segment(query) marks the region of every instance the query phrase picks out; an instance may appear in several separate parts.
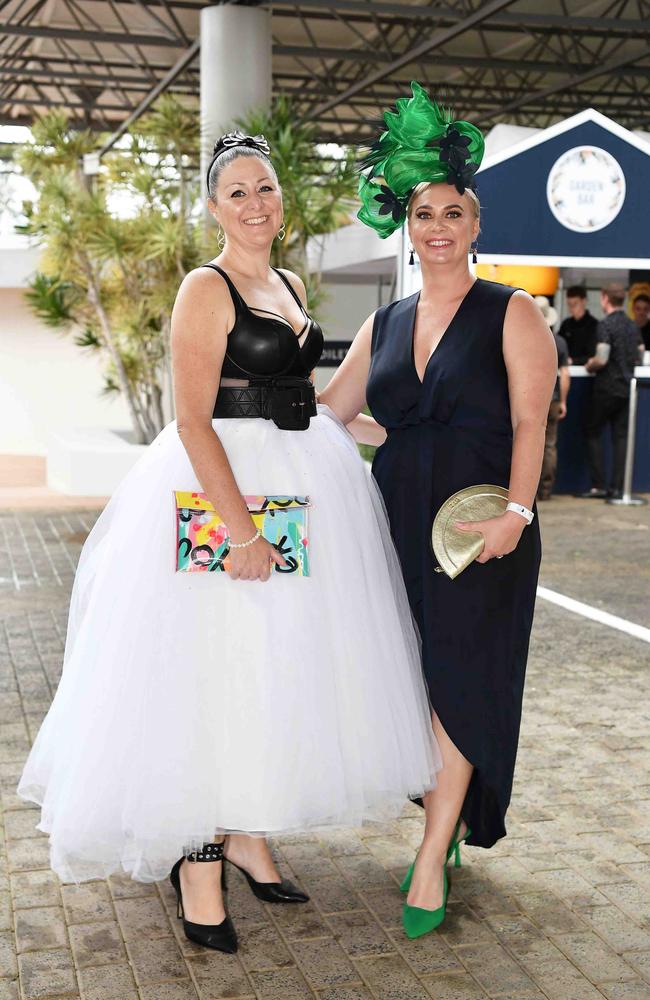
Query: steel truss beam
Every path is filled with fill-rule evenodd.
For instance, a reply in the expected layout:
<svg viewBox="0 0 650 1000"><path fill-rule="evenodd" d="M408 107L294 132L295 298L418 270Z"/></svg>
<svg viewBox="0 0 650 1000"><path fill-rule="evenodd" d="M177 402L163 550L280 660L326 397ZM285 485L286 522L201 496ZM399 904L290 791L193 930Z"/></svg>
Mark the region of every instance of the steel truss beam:
<svg viewBox="0 0 650 1000"><path fill-rule="evenodd" d="M268 4L275 15L294 16L297 5L306 17L316 16L333 20L341 16L345 20L352 19L369 22L374 20L396 17L410 21L421 19L435 21L438 26L443 27L457 24L464 16L452 7L398 3L379 3L361 0L334 0L327 2L320 0L273 0ZM577 31L584 35L602 35L628 37L638 37L642 25L638 20L609 17L566 16L554 14L513 13L502 11L491 16L481 27L486 31L515 31L530 30L554 33L558 32ZM119 2L135 2L135 0L119 0ZM146 0L154 3L158 0Z"/></svg>
<svg viewBox="0 0 650 1000"><path fill-rule="evenodd" d="M34 80L40 81L45 85L55 82L58 86L93 85L101 84L104 89L114 89L118 87L124 90L150 90L153 83L158 81L145 76L139 77L122 75L102 74L81 69L76 71L57 71L37 68L13 67L6 68L0 65L0 80L11 78L20 78L15 81L19 85L30 85ZM184 90L175 87L176 91L198 96L198 84L188 81Z"/></svg>
<svg viewBox="0 0 650 1000"><path fill-rule="evenodd" d="M169 64L157 63L150 63L145 67L140 66L133 60L121 60L110 58L104 60L75 56L67 56L44 54L37 52L27 52L13 57L14 65L21 59L23 63L36 62L49 66L70 65L77 67L81 70L97 68L106 68L118 70L126 69L141 72L143 68L158 73L166 73L169 69ZM187 73L196 73L198 81L199 71L189 67Z"/></svg>
<svg viewBox="0 0 650 1000"><path fill-rule="evenodd" d="M266 0L260 5L273 11L274 16L295 18L298 9L304 17L338 21L345 20L373 23L378 19L401 18L410 22L415 19L434 20L441 26L454 23L461 19L462 15L452 7L440 5L379 2L372 0ZM553 32L575 30L584 35L599 35L606 33L610 37L638 37L643 24L631 18L571 16L554 14L512 13L504 11L491 17L485 25L484 30L518 31L528 29ZM114 7L137 4L143 7L159 7L199 11L209 4L200 0L114 0Z"/></svg>
<svg viewBox="0 0 650 1000"><path fill-rule="evenodd" d="M22 37L59 39L74 41L109 43L124 45L144 45L160 47L184 47L186 43L179 37L171 37L164 35L131 33L126 31L122 32L71 28L29 24L19 25L7 24L2 26L2 32L7 35Z"/></svg>
<svg viewBox="0 0 650 1000"><path fill-rule="evenodd" d="M0 106L6 103L13 103L19 106L53 108L68 108L72 110L78 109L98 112L109 111L118 112L123 112L124 108L123 104L98 104L94 102L89 103L85 102L51 99L44 97L37 99L21 97L13 97L9 99L4 99L0 98ZM102 128L106 130L106 124ZM13 123L13 120L7 123Z"/></svg>
<svg viewBox="0 0 650 1000"><path fill-rule="evenodd" d="M498 69L521 74L522 70L549 73L566 73L567 64L545 60L536 60L529 66L516 59L438 54L428 59L413 57L408 61L423 63L427 65L474 69ZM363 62L382 64L391 62L392 57L385 52L374 50L353 49L275 44L272 55L307 59L322 58L354 63ZM144 44L167 45L172 44L172 39L156 37L155 41L148 36L124 34L117 36L123 44ZM72 59L39 54L25 53L17 57L25 61L43 61L53 65L71 63ZM104 66L114 69L133 67L133 63L108 59L104 63L100 60L81 59L84 66ZM644 77L650 77L650 67L632 65L623 72ZM152 63L149 68L159 72L167 72L168 66ZM402 87L407 80L393 81L392 72L388 71L382 77L391 75L391 82ZM288 74L279 68L273 72L275 77L284 77ZM21 27L15 33L29 33L30 26ZM623 71L614 66L609 72L619 74ZM350 78L343 78L337 74L339 82L349 82ZM313 81L313 77L305 73L303 78ZM80 33L70 29L77 39ZM45 30L36 26L34 32ZM179 40L172 45L177 46L182 44ZM55 33L59 29L50 29ZM96 34L84 32L80 34Z"/></svg>
<svg viewBox="0 0 650 1000"><path fill-rule="evenodd" d="M107 68L113 71L137 69L142 75L142 67L135 66L133 62L108 58L105 63L98 59L86 58L75 61L70 57L45 55L28 52L14 57L14 67L8 68L0 64L0 75L12 71L29 73L34 68L26 64L36 62L49 67L74 65L77 73L90 77L89 82L99 78L92 72L94 68ZM458 58L437 54L432 63L441 66L474 68L479 69L500 69L521 75L521 64L520 60L476 57ZM392 77L378 86L386 89L384 94L376 88L373 92L383 101L391 101L397 93L409 89L409 77L397 78ZM294 81L300 85L314 82L313 74L277 68L273 74L275 83L285 80ZM157 82L158 74L168 73L169 65L151 62L147 68L156 76L118 76L119 82ZM650 80L650 66L634 66L607 70L609 76L619 78L638 76ZM541 61L534 63L535 71L566 73L567 65ZM442 79L440 83L450 90L465 86L471 89L478 84L471 83L458 84ZM184 73L188 79L195 78L197 87L199 83L199 69L188 65ZM356 81L352 76L339 73L336 78L338 83L347 85ZM324 93L328 85L320 83L319 91ZM287 47L275 46L275 55L281 47L284 53ZM363 94L358 100L373 100ZM62 70L63 75L70 76L69 70ZM492 84L483 84L488 89L492 89ZM358 59L360 52L353 50ZM43 72L51 72L46 68Z"/></svg>
<svg viewBox="0 0 650 1000"><path fill-rule="evenodd" d="M409 64L417 61L429 53L479 25L493 14L510 6L516 0L490 0L490 2L483 4L481 8L451 27L437 31L428 39L417 46L408 50L380 70L375 71L366 79L361 79L335 98L330 99L310 113L309 118L316 117L344 102L350 97L367 87L370 88L376 83Z"/></svg>
<svg viewBox="0 0 650 1000"><path fill-rule="evenodd" d="M82 68L75 70L59 70L29 67L0 67L0 80L15 79L17 85L29 86L35 81L41 81L44 85L55 83L60 86L91 85L101 85L105 90L117 89L132 92L149 91L153 84L160 82L160 77L155 78L122 74L102 74ZM281 74L275 81L274 92L301 101L317 101L338 93L333 85L322 84L306 93L305 84L313 78L296 74ZM473 106L485 105L494 108L493 87L489 84L472 85L467 83L445 85L445 99L455 101L471 101ZM577 97L581 100L607 101L612 106L639 96L636 90L631 88L604 94L602 88L588 89L582 88L573 95L559 95L555 107ZM394 98L396 93L408 89L408 80L385 83L380 91L371 96L360 93L350 99L349 106L361 108L376 108L378 100L387 106ZM168 88L174 92L199 97L198 72L189 75L185 72L186 81L183 85L177 84ZM499 91L501 98L515 100L521 96L521 88L514 85L502 86ZM280 80L289 80L296 85L282 84ZM624 77L624 70L619 73Z"/></svg>
<svg viewBox="0 0 650 1000"><path fill-rule="evenodd" d="M635 109L630 107L631 93L627 92L617 95L618 100L614 102L610 96L596 93L592 91L586 94L579 90L571 94L558 95L559 99L553 103L553 112L562 115L574 114L578 107L583 108L587 105L597 108L600 103L603 112L609 108L609 113L620 112L627 118L639 116L648 117L647 106L640 105ZM463 97L454 96L454 105L461 107L463 101L471 102L471 106L475 113L479 111L493 112L495 98L486 92ZM377 102L369 100L346 106L347 110L358 114L357 121L365 120L376 121ZM529 112L549 112L549 106L543 98L536 101L532 100L525 104ZM279 93L289 96L298 95L298 90L280 90ZM326 122L328 118L324 116L319 119L319 123ZM389 102L388 97L383 106L387 106ZM315 99L319 99L318 93Z"/></svg>
<svg viewBox="0 0 650 1000"><path fill-rule="evenodd" d="M504 105L499 106L480 119L479 124L483 124L495 118L520 109L533 101L544 100L548 97L576 88L579 84L603 76L607 76L611 70L620 70L640 60L650 56L650 47L645 47L634 55L627 55L617 60L597 66L578 74L571 74L558 84L530 92Z"/></svg>
<svg viewBox="0 0 650 1000"><path fill-rule="evenodd" d="M410 77L431 85L460 112L473 108L486 123L504 116L521 123L545 124L589 104L617 116L624 124L647 123L650 71L649 22L643 18L649 0L639 0L636 7L624 0L610 0L601 17L567 12L577 1L519 12L517 0L458 0L457 5L386 0L265 0L260 5L272 10L282 29L291 17L310 44L285 44L283 32L274 44L274 93L294 96L301 116L315 122L322 137L365 135L367 118L407 91ZM72 18L64 28L34 24L44 0L21 0L13 22L0 28L10 43L0 50L0 107L69 107L72 112L86 111L84 127L91 118L101 129L111 128L143 97L127 120L130 124L165 88L188 97L198 95L199 73L190 63L186 33L173 11L203 9L207 0L110 0L85 6L85 0L58 0L64 17ZM317 25L325 20L347 27L351 35L347 45L321 44ZM58 50L56 55L29 52L32 38L52 39ZM147 19L135 35L130 33L128 7L144 10ZM471 33L470 55L451 53L448 46L465 33ZM184 49L170 70L160 50ZM123 104L96 104L104 90L112 91ZM107 30L97 10L112 11L115 23ZM334 37L324 25L323 39L344 41L340 31ZM75 51L81 41L89 58ZM158 53L155 62L142 45ZM98 117L107 112L111 115L99 125ZM301 37L294 32L289 37L297 43ZM65 101L71 90L76 102ZM110 56L101 45L112 45ZM0 10L10 4L0 0Z"/></svg>
<svg viewBox="0 0 650 1000"><path fill-rule="evenodd" d="M567 74L567 62L554 62L546 60L536 60L529 66L518 59L507 59L489 56L468 56L437 53L429 59L419 58L417 62L425 65L487 70L498 69L520 74L524 71ZM316 56L354 63L388 63L393 59L383 52L374 50L327 48L321 47L317 50L307 46L285 45L276 44L273 48L273 55L297 58L312 58ZM631 72L641 76L650 76L650 67L631 67L625 72ZM281 69L273 72L275 77L284 76ZM416 62L415 56L410 62ZM391 85L393 80L391 72Z"/></svg>
<svg viewBox="0 0 650 1000"><path fill-rule="evenodd" d="M196 39L183 55L169 71L143 99L129 116L125 119L102 147L99 152L100 157L109 150L134 121L142 115L155 100L185 69L188 65L198 54L200 50L200 39Z"/></svg>

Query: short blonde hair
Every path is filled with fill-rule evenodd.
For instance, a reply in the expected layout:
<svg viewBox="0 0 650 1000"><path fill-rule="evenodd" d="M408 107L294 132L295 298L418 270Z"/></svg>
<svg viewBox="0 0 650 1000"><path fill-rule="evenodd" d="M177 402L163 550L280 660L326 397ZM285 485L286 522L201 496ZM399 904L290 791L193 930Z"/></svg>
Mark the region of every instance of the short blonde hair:
<svg viewBox="0 0 650 1000"><path fill-rule="evenodd" d="M432 182L421 182L416 186L411 195L407 207L407 217L410 219L412 212L412 208L414 201L430 187L434 185ZM473 206L475 217L480 221L480 216L481 208L479 199L475 191L466 187L465 192L468 196Z"/></svg>

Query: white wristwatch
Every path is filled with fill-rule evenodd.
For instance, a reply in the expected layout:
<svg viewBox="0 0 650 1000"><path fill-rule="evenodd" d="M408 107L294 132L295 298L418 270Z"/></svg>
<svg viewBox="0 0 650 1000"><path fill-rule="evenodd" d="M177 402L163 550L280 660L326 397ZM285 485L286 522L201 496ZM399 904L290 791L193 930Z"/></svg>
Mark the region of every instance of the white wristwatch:
<svg viewBox="0 0 650 1000"><path fill-rule="evenodd" d="M505 510L515 512L525 519L526 523L530 526L535 516L533 512L524 506L515 502L509 502Z"/></svg>

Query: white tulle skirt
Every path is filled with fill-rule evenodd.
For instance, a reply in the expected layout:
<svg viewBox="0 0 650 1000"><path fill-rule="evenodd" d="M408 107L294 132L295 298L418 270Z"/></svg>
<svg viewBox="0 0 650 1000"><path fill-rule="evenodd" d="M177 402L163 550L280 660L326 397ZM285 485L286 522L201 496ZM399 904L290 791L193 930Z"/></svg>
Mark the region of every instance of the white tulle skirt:
<svg viewBox="0 0 650 1000"><path fill-rule="evenodd" d="M164 429L120 485L96 523L83 548L73 589L62 679L27 762L17 791L42 807L39 829L50 835L52 867L64 881L80 881L124 870L143 882L164 878L182 851L212 840L220 831L277 834L328 826L360 826L365 820L385 820L399 814L406 799L433 787L440 764L420 662L419 646L379 493L348 432L327 407L320 407L307 432L283 431L263 419L214 420L213 425L224 445L242 494L309 494L310 577L273 576L267 583L231 580L225 573L176 573L173 490L201 490L173 422Z"/></svg>

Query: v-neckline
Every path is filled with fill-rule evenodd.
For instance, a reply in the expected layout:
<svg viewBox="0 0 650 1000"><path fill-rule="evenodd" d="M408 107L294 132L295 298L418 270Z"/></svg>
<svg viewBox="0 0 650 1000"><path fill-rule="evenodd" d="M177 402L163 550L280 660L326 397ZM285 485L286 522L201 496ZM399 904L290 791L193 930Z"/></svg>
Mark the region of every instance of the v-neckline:
<svg viewBox="0 0 650 1000"><path fill-rule="evenodd" d="M312 317L308 313L303 304L284 275L275 267L271 268L278 276L298 306L302 313L305 321L300 331L296 331L291 322L284 315L258 307L249 305L228 273L219 265L209 262L203 265L214 269L224 277L230 289L239 299L245 310L255 317L263 319L258 313L262 312L274 317L276 321L287 327L295 335L300 351L305 346L313 325Z"/></svg>
<svg viewBox="0 0 650 1000"><path fill-rule="evenodd" d="M296 331L294 327L286 317L281 314L255 306L250 306L242 299L243 302L248 312L257 317L262 319L265 317L259 316L259 312L275 317L276 321L287 327L295 336L301 348L303 347L308 335L311 318L305 313L305 321L300 331Z"/></svg>
<svg viewBox="0 0 650 1000"><path fill-rule="evenodd" d="M467 299L479 280L477 277L472 283L459 303L448 324L435 346L433 350L428 357L421 378L418 372L415 360L415 344L414 342L417 319L417 310L420 300L421 292L417 293L411 328L410 345L410 355L411 365L417 380L422 387L426 378L430 363L457 319Z"/></svg>

